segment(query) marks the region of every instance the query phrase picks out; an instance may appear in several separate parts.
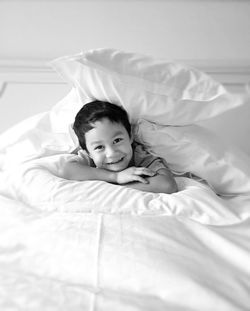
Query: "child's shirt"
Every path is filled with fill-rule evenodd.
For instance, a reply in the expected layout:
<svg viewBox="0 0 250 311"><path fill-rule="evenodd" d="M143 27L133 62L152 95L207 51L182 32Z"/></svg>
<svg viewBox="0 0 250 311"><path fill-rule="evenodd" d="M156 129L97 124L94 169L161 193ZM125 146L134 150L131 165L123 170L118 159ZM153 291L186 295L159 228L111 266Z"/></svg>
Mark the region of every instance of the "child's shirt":
<svg viewBox="0 0 250 311"><path fill-rule="evenodd" d="M166 162L162 159L158 157L154 156L147 151L146 150L143 145L134 142L132 146L133 148L134 166L139 167L145 167L150 169L156 172L161 169L169 169ZM78 153L69 161L73 162L77 162L81 163L81 162L85 165L86 165L86 161L90 167L95 167L95 165L93 161L88 155L88 153L84 150L79 148L74 151L74 153Z"/></svg>

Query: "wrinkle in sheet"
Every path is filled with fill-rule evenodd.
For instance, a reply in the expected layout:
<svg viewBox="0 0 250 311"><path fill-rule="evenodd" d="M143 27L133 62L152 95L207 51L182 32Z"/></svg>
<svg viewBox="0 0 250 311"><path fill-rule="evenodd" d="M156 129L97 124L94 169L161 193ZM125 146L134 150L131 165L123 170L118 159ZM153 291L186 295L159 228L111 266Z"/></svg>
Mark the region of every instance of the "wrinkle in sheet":
<svg viewBox="0 0 250 311"><path fill-rule="evenodd" d="M96 240L96 244L95 249L96 247L95 260L95 269L94 288L96 289L95 292L92 293L92 297L90 307L90 311L95 311L96 309L96 304L97 296L100 291L100 267L101 247L101 243L103 230L103 215L101 214L98 215L97 231Z"/></svg>

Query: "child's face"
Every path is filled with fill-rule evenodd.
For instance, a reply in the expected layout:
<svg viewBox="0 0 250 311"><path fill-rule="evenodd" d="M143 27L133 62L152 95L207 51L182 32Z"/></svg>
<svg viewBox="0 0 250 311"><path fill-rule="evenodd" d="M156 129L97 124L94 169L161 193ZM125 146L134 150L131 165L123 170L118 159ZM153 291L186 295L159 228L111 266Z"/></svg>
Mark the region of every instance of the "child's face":
<svg viewBox="0 0 250 311"><path fill-rule="evenodd" d="M122 124L118 123L113 123L106 118L94 123L94 128L89 131L85 134L86 146L89 154L98 168L103 168L112 171L121 171L128 167L133 157L132 142L132 138L130 138L128 133L126 129Z"/></svg>

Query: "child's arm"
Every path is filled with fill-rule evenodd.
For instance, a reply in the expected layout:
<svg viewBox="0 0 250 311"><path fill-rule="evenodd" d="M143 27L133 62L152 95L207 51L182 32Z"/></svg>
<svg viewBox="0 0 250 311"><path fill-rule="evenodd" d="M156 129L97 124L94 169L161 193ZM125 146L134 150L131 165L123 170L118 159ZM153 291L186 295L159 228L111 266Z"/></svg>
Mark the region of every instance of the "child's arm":
<svg viewBox="0 0 250 311"><path fill-rule="evenodd" d="M70 162L65 163L65 164L61 169L59 174L62 178L70 180L80 181L93 180L101 180L113 183L115 179L113 172L102 169L90 167L90 166L77 162L70 161Z"/></svg>
<svg viewBox="0 0 250 311"><path fill-rule="evenodd" d="M133 182L126 184L126 186L135 189L148 192L160 193L164 193L169 194L174 193L178 191L177 185L170 171L167 169L161 168L163 169L158 170L156 175L155 175L151 177L147 177L146 180L149 182L147 183Z"/></svg>
<svg viewBox="0 0 250 311"><path fill-rule="evenodd" d="M112 183L123 185L133 182L144 183L148 183L145 177L153 176L157 173L147 168L141 167L130 167L122 171L118 172L111 171L104 169L91 167L82 163L75 161L69 161L62 167L59 175L63 178L71 180L83 181L90 180L100 180Z"/></svg>
<svg viewBox="0 0 250 311"><path fill-rule="evenodd" d="M68 162L62 169L60 176L65 179L82 181L87 180L100 180L116 184L123 185L135 189L148 192L163 193L167 193L169 194L178 191L175 181L170 171L166 169L161 169L157 171L157 173L147 168L141 167L130 167L120 172L115 172L99 168L94 168L87 165L82 164L78 162Z"/></svg>

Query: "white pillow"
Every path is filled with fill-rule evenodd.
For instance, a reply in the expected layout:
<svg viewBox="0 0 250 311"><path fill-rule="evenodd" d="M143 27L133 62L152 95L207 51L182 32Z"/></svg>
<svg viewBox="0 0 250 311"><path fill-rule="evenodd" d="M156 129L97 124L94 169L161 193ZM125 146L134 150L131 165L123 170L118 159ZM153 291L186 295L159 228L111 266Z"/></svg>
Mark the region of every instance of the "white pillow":
<svg viewBox="0 0 250 311"><path fill-rule="evenodd" d="M6 170L18 165L26 161L55 154L70 152L75 148L75 143L73 142L68 129L62 132L62 125L59 132L59 128L64 121L67 127L66 118L59 118L56 120L52 120L58 122L51 122L51 117L50 112L44 112L36 115L30 118L28 118L14 126L0 135L0 166L1 170ZM54 125L55 129L52 129Z"/></svg>
<svg viewBox="0 0 250 311"><path fill-rule="evenodd" d="M245 154L234 148L229 146L213 133L203 127L196 125L185 126L181 127L165 126L160 126L144 120L140 120L137 125L135 131L135 139L145 144L150 152L165 159L172 170L181 173L190 172L206 180L219 195L250 194L250 158Z"/></svg>
<svg viewBox="0 0 250 311"><path fill-rule="evenodd" d="M49 113L50 115L51 130L55 133L68 133L69 131L69 127L74 121L76 115L78 111L82 108L83 104L82 100L81 99L78 94L77 90L73 87L69 93L52 107Z"/></svg>
<svg viewBox="0 0 250 311"><path fill-rule="evenodd" d="M228 93L223 86L211 77L200 71L172 61L158 60L147 56L111 49L97 49L71 56L66 56L55 60L51 62L52 67L62 75L64 79L76 87L83 102L87 102L96 99L112 102L123 106L129 114L133 123L139 118L145 119L164 125L182 125L189 124L206 119L211 118L242 104L240 96Z"/></svg>

